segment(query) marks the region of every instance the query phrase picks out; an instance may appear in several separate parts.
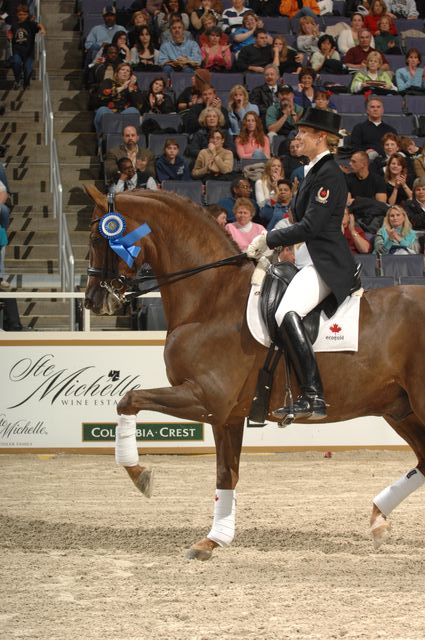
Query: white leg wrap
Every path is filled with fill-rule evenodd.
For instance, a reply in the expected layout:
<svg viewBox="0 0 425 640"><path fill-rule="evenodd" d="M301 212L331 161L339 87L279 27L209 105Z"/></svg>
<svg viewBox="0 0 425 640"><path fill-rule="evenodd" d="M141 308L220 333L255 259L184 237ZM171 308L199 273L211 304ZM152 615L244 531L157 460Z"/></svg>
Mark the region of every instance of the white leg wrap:
<svg viewBox="0 0 425 640"><path fill-rule="evenodd" d="M115 448L115 459L117 464L128 467L137 465L139 461L138 451L136 437L136 415L120 415L118 418L118 422L116 427Z"/></svg>
<svg viewBox="0 0 425 640"><path fill-rule="evenodd" d="M233 540L235 532L236 498L236 490L226 490L216 489L213 524L211 530L207 536L211 540L215 542L222 547L230 545Z"/></svg>
<svg viewBox="0 0 425 640"><path fill-rule="evenodd" d="M425 483L425 476L416 468L414 468L394 483L383 490L374 498L373 502L385 516L388 516L391 512L397 506L413 492Z"/></svg>

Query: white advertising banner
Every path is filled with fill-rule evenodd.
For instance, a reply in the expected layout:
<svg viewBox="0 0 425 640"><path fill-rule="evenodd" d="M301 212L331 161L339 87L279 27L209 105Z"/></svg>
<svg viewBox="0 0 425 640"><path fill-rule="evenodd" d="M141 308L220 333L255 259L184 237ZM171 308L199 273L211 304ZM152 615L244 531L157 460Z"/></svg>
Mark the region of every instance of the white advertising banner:
<svg viewBox="0 0 425 640"><path fill-rule="evenodd" d="M163 359L163 340L137 340L108 339L102 333L102 339L81 339L81 333L74 339L46 339L45 333L43 339L14 341L0 340L0 453L21 450L72 450L94 449L111 450L114 444L117 404L127 391L168 386ZM272 422L261 428L245 428L244 446L266 450L291 450L301 448L384 446L399 446L405 444L381 418L365 418L341 423L322 425L295 425L282 429ZM208 451L214 448L211 426L182 420L163 414L143 410L138 416L138 440L142 451L156 453Z"/></svg>

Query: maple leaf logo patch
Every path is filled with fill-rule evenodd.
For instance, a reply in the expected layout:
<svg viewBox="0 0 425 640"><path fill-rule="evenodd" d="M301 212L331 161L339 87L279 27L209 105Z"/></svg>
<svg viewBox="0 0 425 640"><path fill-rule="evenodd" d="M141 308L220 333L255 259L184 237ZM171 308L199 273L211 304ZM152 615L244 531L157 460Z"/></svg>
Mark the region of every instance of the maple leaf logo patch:
<svg viewBox="0 0 425 640"><path fill-rule="evenodd" d="M330 327L330 331L334 333L338 333L343 329L338 324L335 323Z"/></svg>

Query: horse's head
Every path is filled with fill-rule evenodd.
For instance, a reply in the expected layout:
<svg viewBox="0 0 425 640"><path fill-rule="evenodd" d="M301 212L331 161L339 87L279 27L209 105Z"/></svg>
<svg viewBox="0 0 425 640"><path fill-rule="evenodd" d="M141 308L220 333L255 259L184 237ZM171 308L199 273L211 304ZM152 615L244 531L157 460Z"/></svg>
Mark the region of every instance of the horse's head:
<svg viewBox="0 0 425 640"><path fill-rule="evenodd" d="M120 255L119 247L115 252L111 247L111 241L117 241L115 246L120 244L119 229L117 229L118 237L113 232L120 223L119 216L116 221L113 217L108 224L106 214L116 211L113 199L105 196L93 186L89 186L85 189L94 202L95 206L90 224L88 282L85 297L85 307L98 315L116 315L122 312L126 304L125 296L126 288L125 279L135 275L135 265L128 266L125 261ZM125 253L126 249L120 249Z"/></svg>

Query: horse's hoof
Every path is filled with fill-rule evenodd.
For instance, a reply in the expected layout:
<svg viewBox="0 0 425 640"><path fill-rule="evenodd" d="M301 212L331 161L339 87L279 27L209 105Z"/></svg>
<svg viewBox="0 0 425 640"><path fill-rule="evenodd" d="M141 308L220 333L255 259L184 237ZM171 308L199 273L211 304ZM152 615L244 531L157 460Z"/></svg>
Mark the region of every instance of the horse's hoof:
<svg viewBox="0 0 425 640"><path fill-rule="evenodd" d="M371 527L371 533L374 546L375 550L377 550L386 542L389 537L391 528L391 523L381 514L377 516L377 517Z"/></svg>
<svg viewBox="0 0 425 640"><path fill-rule="evenodd" d="M148 498L152 497L153 489L153 481L154 473L152 469L145 469L140 473L138 477L134 482L135 486Z"/></svg>
<svg viewBox="0 0 425 640"><path fill-rule="evenodd" d="M210 559L212 555L212 550L202 549L197 549L193 547L189 548L186 553L186 558L190 560L197 559L195 560L206 561Z"/></svg>
<svg viewBox="0 0 425 640"><path fill-rule="evenodd" d="M191 560L196 559L202 561L209 560L212 556L213 551L218 545L213 541L207 538L205 538L194 544L186 553L186 558Z"/></svg>

